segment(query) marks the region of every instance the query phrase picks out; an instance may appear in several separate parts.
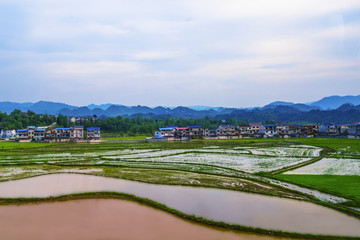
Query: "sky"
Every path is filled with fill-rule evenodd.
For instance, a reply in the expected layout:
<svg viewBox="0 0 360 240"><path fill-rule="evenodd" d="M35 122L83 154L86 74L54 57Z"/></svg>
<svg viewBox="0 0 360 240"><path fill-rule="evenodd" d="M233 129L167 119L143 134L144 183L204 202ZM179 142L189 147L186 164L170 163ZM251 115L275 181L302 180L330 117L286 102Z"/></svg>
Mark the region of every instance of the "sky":
<svg viewBox="0 0 360 240"><path fill-rule="evenodd" d="M190 106L197 105L235 107L247 107L262 106L274 101L309 102L333 95L360 95L360 0L253 0L249 1L237 0L148 0L104 0L100 1L78 0L0 0L0 101L35 102L42 100L60 102L80 106L84 105L110 103L127 105L166 106Z"/></svg>

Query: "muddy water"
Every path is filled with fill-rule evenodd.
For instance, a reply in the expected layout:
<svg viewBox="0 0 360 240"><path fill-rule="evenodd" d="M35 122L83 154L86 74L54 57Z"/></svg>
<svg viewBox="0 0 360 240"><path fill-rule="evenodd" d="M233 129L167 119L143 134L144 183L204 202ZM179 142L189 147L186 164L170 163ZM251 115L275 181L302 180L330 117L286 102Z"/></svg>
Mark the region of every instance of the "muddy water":
<svg viewBox="0 0 360 240"><path fill-rule="evenodd" d="M251 234L247 234L221 230L191 223L161 211L157 210L131 202L119 200L99 199L97 200L79 200L63 202L47 203L32 205L10 206L0 206L0 227L1 239L14 240L43 240L47 239L58 240L71 239L82 240L100 239L113 240L130 240L134 239L139 240L164 240L168 239L177 240L206 240L222 240L271 240L286 239Z"/></svg>
<svg viewBox="0 0 360 240"><path fill-rule="evenodd" d="M272 197L226 190L178 186L156 185L118 179L76 174L54 174L0 183L0 197L42 197L55 196L72 193L99 191L113 191L127 193L154 200L185 213L203 217L209 219L248 226L304 233L355 236L360 236L360 221L354 218L331 209L310 203L295 200Z"/></svg>

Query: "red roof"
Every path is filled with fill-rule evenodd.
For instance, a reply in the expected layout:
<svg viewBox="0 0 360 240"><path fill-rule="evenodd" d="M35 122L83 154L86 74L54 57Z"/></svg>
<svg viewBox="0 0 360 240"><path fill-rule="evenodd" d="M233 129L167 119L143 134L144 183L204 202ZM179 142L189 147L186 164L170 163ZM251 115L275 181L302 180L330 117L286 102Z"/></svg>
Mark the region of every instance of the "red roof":
<svg viewBox="0 0 360 240"><path fill-rule="evenodd" d="M181 128L175 128L179 130L185 130L190 128L186 127L183 127Z"/></svg>
<svg viewBox="0 0 360 240"><path fill-rule="evenodd" d="M261 126L261 123L251 123L248 125L253 126Z"/></svg>

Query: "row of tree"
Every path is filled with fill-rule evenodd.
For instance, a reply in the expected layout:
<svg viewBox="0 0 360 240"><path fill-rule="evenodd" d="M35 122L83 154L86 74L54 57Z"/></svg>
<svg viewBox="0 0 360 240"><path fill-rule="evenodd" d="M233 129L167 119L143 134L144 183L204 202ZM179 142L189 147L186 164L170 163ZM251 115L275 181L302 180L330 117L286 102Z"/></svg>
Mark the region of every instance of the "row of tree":
<svg viewBox="0 0 360 240"><path fill-rule="evenodd" d="M83 125L85 128L90 127L100 127L102 131L109 132L127 134L132 136L137 135L150 135L159 128L167 126L181 126L179 127L199 125L204 128L215 129L222 124L229 124L236 125L246 123L246 121L239 121L234 118L225 120L212 119L208 117L201 119L168 118L160 119L144 118L138 116L134 118L118 116L116 117L112 117L99 119L95 118L84 118L81 122L76 124ZM58 116L43 114L37 114L31 111L30 110L24 113L19 110L15 110L9 114L0 112L0 129L20 129L25 128L28 126L49 126L53 124L57 127L69 127L74 125L68 118L67 116L59 114Z"/></svg>

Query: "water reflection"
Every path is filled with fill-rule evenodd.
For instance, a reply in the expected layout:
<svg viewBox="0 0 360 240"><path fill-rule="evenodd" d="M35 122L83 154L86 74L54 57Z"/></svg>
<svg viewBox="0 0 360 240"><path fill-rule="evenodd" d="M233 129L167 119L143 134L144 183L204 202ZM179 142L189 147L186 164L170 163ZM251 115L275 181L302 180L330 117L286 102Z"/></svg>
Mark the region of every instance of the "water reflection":
<svg viewBox="0 0 360 240"><path fill-rule="evenodd" d="M42 197L55 196L72 193L100 191L113 191L127 193L151 199L188 214L192 214L209 219L248 226L304 233L337 235L360 236L360 221L354 218L331 209L310 203L295 200L217 189L149 184L119 179L75 174L54 174L13 181L0 183L0 197Z"/></svg>

